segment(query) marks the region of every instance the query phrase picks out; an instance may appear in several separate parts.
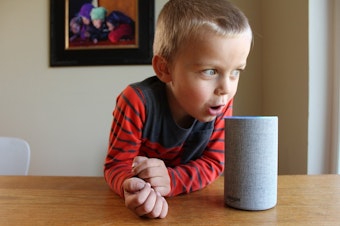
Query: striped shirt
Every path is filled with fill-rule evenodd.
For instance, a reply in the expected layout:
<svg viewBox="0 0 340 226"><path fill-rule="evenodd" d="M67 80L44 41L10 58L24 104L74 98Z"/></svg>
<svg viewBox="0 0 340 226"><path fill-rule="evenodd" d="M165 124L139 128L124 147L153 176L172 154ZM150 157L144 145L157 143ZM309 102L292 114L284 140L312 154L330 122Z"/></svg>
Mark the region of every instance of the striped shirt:
<svg viewBox="0 0 340 226"><path fill-rule="evenodd" d="M224 166L224 116L232 116L232 99L228 104L221 115L211 122L199 122L196 119L190 128L181 128L173 120L167 99L165 84L159 80L155 75L141 82L129 85L117 98L116 106L113 112L113 118L112 127L110 132L108 152L105 160L104 173L105 178L111 189L123 197L123 192L122 185L125 180L134 176L132 173L132 162L135 156L145 156L149 158L157 158L163 160L167 167L171 182L171 192L167 196L173 196L184 193L187 193L201 189L212 182L223 172Z"/></svg>

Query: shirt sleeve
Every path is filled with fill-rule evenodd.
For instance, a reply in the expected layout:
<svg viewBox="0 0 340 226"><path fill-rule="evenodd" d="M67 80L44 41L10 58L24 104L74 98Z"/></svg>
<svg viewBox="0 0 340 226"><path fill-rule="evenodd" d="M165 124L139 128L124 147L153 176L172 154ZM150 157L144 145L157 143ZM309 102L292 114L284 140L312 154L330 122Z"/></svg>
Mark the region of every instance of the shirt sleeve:
<svg viewBox="0 0 340 226"><path fill-rule="evenodd" d="M104 171L104 177L110 188L122 197L124 196L122 185L125 180L134 176L132 172L132 160L138 155L141 144L142 130L145 119L145 108L140 93L136 92L130 85L117 97L116 106L113 112L113 120L109 138L108 152L105 160Z"/></svg>
<svg viewBox="0 0 340 226"><path fill-rule="evenodd" d="M217 177L221 175L224 169L224 147L225 132L224 125L224 117L228 116L232 116L232 106L233 100L231 100L226 107L224 111L221 115L216 118L213 132L207 145L201 157L195 160L189 162L172 168L167 168L171 179L171 191L167 196L173 196L194 191L199 190L203 188L214 181Z"/></svg>

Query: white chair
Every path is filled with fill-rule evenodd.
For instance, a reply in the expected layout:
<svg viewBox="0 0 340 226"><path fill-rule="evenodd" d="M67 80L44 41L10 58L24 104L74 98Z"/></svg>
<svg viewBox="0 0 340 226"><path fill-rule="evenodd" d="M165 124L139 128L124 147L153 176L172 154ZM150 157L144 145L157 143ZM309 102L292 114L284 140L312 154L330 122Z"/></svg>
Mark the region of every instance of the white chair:
<svg viewBox="0 0 340 226"><path fill-rule="evenodd" d="M11 137L0 137L0 175L27 175L29 167L30 161L30 147L28 143L24 140L19 138Z"/></svg>

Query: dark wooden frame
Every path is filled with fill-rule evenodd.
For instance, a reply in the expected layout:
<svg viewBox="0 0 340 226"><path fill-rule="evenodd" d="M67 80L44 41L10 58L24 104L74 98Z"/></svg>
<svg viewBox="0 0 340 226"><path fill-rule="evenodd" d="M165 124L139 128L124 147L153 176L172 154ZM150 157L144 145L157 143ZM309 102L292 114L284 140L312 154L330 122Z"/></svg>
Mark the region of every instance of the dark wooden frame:
<svg viewBox="0 0 340 226"><path fill-rule="evenodd" d="M138 5L138 27L137 29L138 45L134 48L129 47L109 48L67 49L65 44L66 40L66 31L65 26L67 26L66 19L67 21L66 5L69 0L50 0L50 67L65 66L87 66L110 65L134 65L151 64L152 54L152 47L154 32L154 23L155 19L154 12L154 0L136 0Z"/></svg>

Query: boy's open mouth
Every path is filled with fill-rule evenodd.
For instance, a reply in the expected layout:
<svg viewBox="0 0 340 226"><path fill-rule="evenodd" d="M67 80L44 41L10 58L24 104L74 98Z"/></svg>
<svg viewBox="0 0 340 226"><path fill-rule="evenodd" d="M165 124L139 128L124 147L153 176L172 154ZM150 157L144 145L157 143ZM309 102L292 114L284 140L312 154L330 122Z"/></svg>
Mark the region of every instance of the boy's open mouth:
<svg viewBox="0 0 340 226"><path fill-rule="evenodd" d="M223 106L221 105L217 106L211 106L209 110L210 115L212 115L216 116L222 113Z"/></svg>

